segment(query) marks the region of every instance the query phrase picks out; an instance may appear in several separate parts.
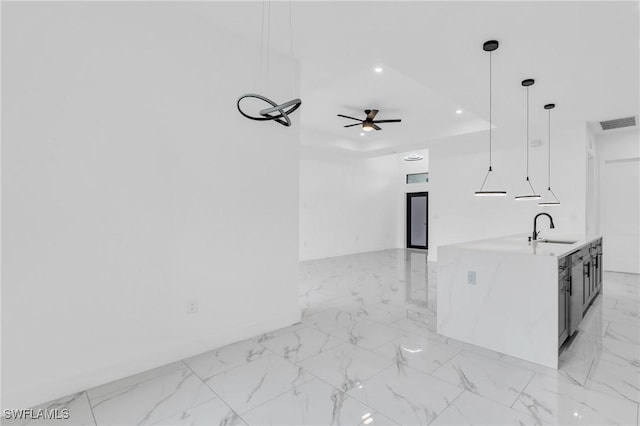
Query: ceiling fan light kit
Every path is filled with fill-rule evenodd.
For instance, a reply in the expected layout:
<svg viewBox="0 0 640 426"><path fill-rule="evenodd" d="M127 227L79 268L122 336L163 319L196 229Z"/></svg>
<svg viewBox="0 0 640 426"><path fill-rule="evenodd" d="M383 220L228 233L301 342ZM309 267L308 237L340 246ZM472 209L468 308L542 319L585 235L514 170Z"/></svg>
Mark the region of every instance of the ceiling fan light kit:
<svg viewBox="0 0 640 426"><path fill-rule="evenodd" d="M525 142L526 146L526 178L525 180L528 185L528 188L526 188L526 192L522 195L515 196L515 199L520 201L527 200L536 200L542 197L538 194L537 194L530 180L529 175L529 87L535 84L535 79L526 79L522 81L521 85L526 88L526 138ZM529 188L532 191L528 192Z"/></svg>
<svg viewBox="0 0 640 426"><path fill-rule="evenodd" d="M419 161L423 159L424 157L420 155L416 154L411 154L403 158L404 161Z"/></svg>
<svg viewBox="0 0 640 426"><path fill-rule="evenodd" d="M489 53L489 119L490 117L489 126L489 167L482 184L480 190L474 193L475 196L485 197L506 196L506 191L500 190L490 190L492 182L490 182L490 176L493 171L492 166L492 71L491 54L500 46L497 40L488 40L483 45L483 50Z"/></svg>
<svg viewBox="0 0 640 426"><path fill-rule="evenodd" d="M360 123L356 123L343 126L344 128L348 127L361 126L363 131L382 130L382 128L376 125L379 123L390 123L401 122L401 119L375 120L376 115L378 114L379 110L375 109L367 109L363 111L367 114L364 120L349 116L341 114L337 114L338 117L348 118L349 119L358 121Z"/></svg>
<svg viewBox="0 0 640 426"><path fill-rule="evenodd" d="M551 188L550 182L551 170L551 139L550 124L551 110L555 108L555 104L551 103L545 105L544 109L548 111L548 189L549 199L538 203L539 206L557 206L561 204L558 198Z"/></svg>

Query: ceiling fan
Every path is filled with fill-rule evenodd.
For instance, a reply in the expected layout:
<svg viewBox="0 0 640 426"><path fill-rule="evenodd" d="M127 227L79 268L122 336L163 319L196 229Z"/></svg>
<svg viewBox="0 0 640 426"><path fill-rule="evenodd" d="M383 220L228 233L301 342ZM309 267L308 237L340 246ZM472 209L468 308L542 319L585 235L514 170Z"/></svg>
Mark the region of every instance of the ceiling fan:
<svg viewBox="0 0 640 426"><path fill-rule="evenodd" d="M361 125L364 131L379 130L383 129L376 124L378 123L384 123L401 122L401 119L379 120L374 120L379 110L375 109L372 110L368 109L364 110L366 117L364 120L340 114L337 116L355 120L359 122L354 124L346 125L343 127L351 127Z"/></svg>

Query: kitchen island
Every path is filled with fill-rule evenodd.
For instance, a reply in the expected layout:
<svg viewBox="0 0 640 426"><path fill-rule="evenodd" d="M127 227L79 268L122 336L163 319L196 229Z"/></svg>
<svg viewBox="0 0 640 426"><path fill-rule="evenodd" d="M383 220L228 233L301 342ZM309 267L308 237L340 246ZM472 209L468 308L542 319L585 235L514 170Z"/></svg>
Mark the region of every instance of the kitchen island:
<svg viewBox="0 0 640 426"><path fill-rule="evenodd" d="M582 317L601 288L601 267L602 251L601 238L597 236L558 238L551 240L528 241L527 235L517 235L438 247L437 328L439 334L549 367L557 369L559 349L564 340L575 331Z"/></svg>

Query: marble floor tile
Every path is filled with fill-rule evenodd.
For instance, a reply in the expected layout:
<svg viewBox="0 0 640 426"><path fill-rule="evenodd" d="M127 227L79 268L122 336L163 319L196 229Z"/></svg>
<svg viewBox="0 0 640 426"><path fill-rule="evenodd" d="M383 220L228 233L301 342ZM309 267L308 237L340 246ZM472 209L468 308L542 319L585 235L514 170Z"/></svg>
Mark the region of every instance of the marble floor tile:
<svg viewBox="0 0 640 426"><path fill-rule="evenodd" d="M353 324L358 320L355 316L349 312L333 308L323 311L303 318L303 323L318 329L327 333L333 332L339 328L345 327Z"/></svg>
<svg viewBox="0 0 640 426"><path fill-rule="evenodd" d="M185 364L193 370L201 379L205 381L214 376L238 366L261 359L267 351L265 347L252 340L245 340L224 347L189 358L184 360Z"/></svg>
<svg viewBox="0 0 640 426"><path fill-rule="evenodd" d="M620 299L613 309L607 309L603 308L601 313L603 320L614 322L618 322L637 323L640 319L640 314L628 300L620 301Z"/></svg>
<svg viewBox="0 0 640 426"><path fill-rule="evenodd" d="M286 359L294 363L300 361L324 351L345 343L345 341L327 334L312 327L305 327L261 342L265 347Z"/></svg>
<svg viewBox="0 0 640 426"><path fill-rule="evenodd" d="M602 305L604 310L605 309L613 309L619 299L618 299L611 295L601 292L595 300L594 299L593 305Z"/></svg>
<svg viewBox="0 0 640 426"><path fill-rule="evenodd" d="M290 326L271 331L257 336L252 339L258 343L262 343L268 340L282 335L287 334L300 329L306 328L307 326L301 322L301 323L294 324Z"/></svg>
<svg viewBox="0 0 640 426"><path fill-rule="evenodd" d="M406 309L402 306L378 304L368 308L361 308L351 313L359 320L362 319L367 319L387 325L406 317Z"/></svg>
<svg viewBox="0 0 640 426"><path fill-rule="evenodd" d="M452 338L446 338L443 336L438 335L440 341L454 348L456 348L472 354L479 355L486 358L497 360L501 358L504 355L489 349L484 348L471 344Z"/></svg>
<svg viewBox="0 0 640 426"><path fill-rule="evenodd" d="M221 426L241 426L246 424L240 416L232 410L220 399L213 399L169 417L154 423L152 425L165 426L212 426L216 425Z"/></svg>
<svg viewBox="0 0 640 426"><path fill-rule="evenodd" d="M404 318L388 325L391 327L397 328L407 333L418 335L434 340L442 341L446 339L445 337L438 334L430 328L430 326L422 322L413 320L408 318Z"/></svg>
<svg viewBox="0 0 640 426"><path fill-rule="evenodd" d="M598 359L594 363L586 381L585 387L595 390L617 397L626 399L633 402L640 403L640 370L629 366L603 359Z"/></svg>
<svg viewBox="0 0 640 426"><path fill-rule="evenodd" d="M392 327L366 319L363 319L353 324L335 331L331 333L331 335L355 345L371 350L391 341L404 335L405 333L399 329Z"/></svg>
<svg viewBox="0 0 640 426"><path fill-rule="evenodd" d="M487 426L498 426L529 425L538 424L534 418L527 414L518 411L477 395L467 391L465 391L455 400L439 415L431 425L438 426L470 425Z"/></svg>
<svg viewBox="0 0 640 426"><path fill-rule="evenodd" d="M249 425L289 425L293 426L314 425L359 425L369 418L374 419L368 423L377 424L374 410L358 401L332 386L318 379L314 379L244 414L243 417Z"/></svg>
<svg viewBox="0 0 640 426"><path fill-rule="evenodd" d="M91 397L90 402L96 421L99 426L105 425L150 424L181 412L218 397L185 365L182 369L121 389L96 397Z"/></svg>
<svg viewBox="0 0 640 426"><path fill-rule="evenodd" d="M54 413L54 417L59 417L52 419L37 418L33 419L7 419L3 416L0 423L4 426L88 426L92 426L96 425L86 392L80 392L41 405L33 408L37 417L39 410L47 410L49 416ZM66 417L65 412L68 414L68 418L63 418ZM44 411L42 415L47 415Z"/></svg>
<svg viewBox="0 0 640 426"><path fill-rule="evenodd" d="M603 292L611 296L621 299L634 300L638 300L640 293L640 285L638 285L638 274L629 274L610 272L606 271L603 275Z"/></svg>
<svg viewBox="0 0 640 426"><path fill-rule="evenodd" d="M611 322L604 335L604 337L611 339L633 344L640 345L640 321L634 323Z"/></svg>
<svg viewBox="0 0 640 426"><path fill-rule="evenodd" d="M463 390L419 371L406 367L399 369L394 365L389 367L352 389L349 394L369 406L374 407L384 415L403 425L426 425L433 421Z"/></svg>
<svg viewBox="0 0 640 426"><path fill-rule="evenodd" d="M620 311L626 312L632 317L637 317L638 314L640 314L640 300L637 298L630 299L616 299L616 302L613 308Z"/></svg>
<svg viewBox="0 0 640 426"><path fill-rule="evenodd" d="M584 386L588 375L595 360L599 356L599 352L587 349L583 350L577 347L577 350L564 350L559 356L559 364L558 362L559 371L563 374L572 382L581 386Z"/></svg>
<svg viewBox="0 0 640 426"><path fill-rule="evenodd" d="M364 349L348 343L336 347L309 358L299 363L303 368L315 376L324 380L342 391L347 391L356 386L366 379L377 373L392 364L392 360Z"/></svg>
<svg viewBox="0 0 640 426"><path fill-rule="evenodd" d="M429 330L436 332L437 330L437 319L435 311L430 310L425 308L417 308L419 307L411 308L411 307L406 310L406 315L408 319L415 321L423 325L426 325Z"/></svg>
<svg viewBox="0 0 640 426"><path fill-rule="evenodd" d="M337 298L318 301L313 299L307 301L305 306L301 307L303 323L305 318L315 315L330 309L335 309L340 311L349 313L355 311L365 308L369 304L360 298L356 298L349 295L345 295L343 296L338 296ZM372 303L377 303L380 301L376 300Z"/></svg>
<svg viewBox="0 0 640 426"><path fill-rule="evenodd" d="M462 351L441 367L434 371L432 375L445 381L459 386L464 389L507 406L511 406L518 397L520 392L534 375L531 371L477 355Z"/></svg>
<svg viewBox="0 0 640 426"><path fill-rule="evenodd" d="M241 415L246 412L310 380L312 377L301 368L272 353L268 353L256 361L245 364L212 377L206 382L233 410Z"/></svg>
<svg viewBox="0 0 640 426"><path fill-rule="evenodd" d="M559 370L548 367L542 365L506 355L503 354L499 359L501 363L503 363L540 374L553 377L559 380L563 380L567 381L572 382L570 379L562 374L561 370Z"/></svg>
<svg viewBox="0 0 640 426"><path fill-rule="evenodd" d="M397 368L408 367L421 371L425 373L430 373L444 364L460 352L460 349L449 346L448 345L419 336L404 336L378 348L374 352L384 356L393 360Z"/></svg>
<svg viewBox="0 0 640 426"><path fill-rule="evenodd" d="M603 319L603 310L606 309L602 306L594 305L589 309L578 327L581 333L583 333L597 337L604 335L610 321ZM599 296L596 300L600 300Z"/></svg>
<svg viewBox="0 0 640 426"><path fill-rule="evenodd" d="M631 402L621 398L614 397L573 384L563 381L558 381L546 376L536 375L524 390L514 405L514 409L528 414L535 418L538 424L585 425L628 425L636 422L637 404Z"/></svg>
<svg viewBox="0 0 640 426"><path fill-rule="evenodd" d="M178 361L153 369L145 371L141 373L126 377L122 379L110 382L100 386L87 390L88 398L96 398L102 395L121 389L129 387L143 382L147 380L154 379L159 377L176 371L183 370L185 366L182 362Z"/></svg>
<svg viewBox="0 0 640 426"><path fill-rule="evenodd" d="M600 350L600 359L611 361L633 369L640 370L640 344L630 342L619 339L615 339L611 337L606 336L596 341L596 343Z"/></svg>

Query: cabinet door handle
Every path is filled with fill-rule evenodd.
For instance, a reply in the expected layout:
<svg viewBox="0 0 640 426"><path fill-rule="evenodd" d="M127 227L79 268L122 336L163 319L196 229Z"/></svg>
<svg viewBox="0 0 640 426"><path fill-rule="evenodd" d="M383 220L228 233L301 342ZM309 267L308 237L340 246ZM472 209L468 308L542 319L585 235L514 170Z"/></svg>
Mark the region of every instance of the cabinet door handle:
<svg viewBox="0 0 640 426"><path fill-rule="evenodd" d="M570 297L572 294L572 278L570 275L568 280L569 284L567 291L568 290Z"/></svg>

